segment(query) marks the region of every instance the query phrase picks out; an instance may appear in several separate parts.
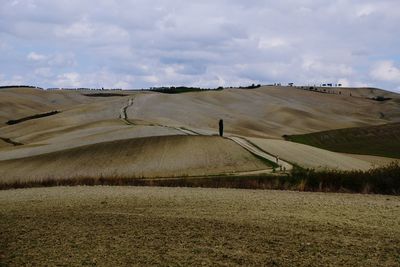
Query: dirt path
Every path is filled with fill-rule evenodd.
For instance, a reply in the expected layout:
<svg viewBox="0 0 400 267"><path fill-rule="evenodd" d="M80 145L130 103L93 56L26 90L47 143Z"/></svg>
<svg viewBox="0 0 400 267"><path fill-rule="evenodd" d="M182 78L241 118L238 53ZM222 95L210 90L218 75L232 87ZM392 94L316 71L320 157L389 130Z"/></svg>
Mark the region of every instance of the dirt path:
<svg viewBox="0 0 400 267"><path fill-rule="evenodd" d="M130 98L132 99L129 99L127 105L123 106L120 110L120 116L119 114L120 119L128 125L132 125L133 124L132 122L128 120L127 111L128 108L133 105L134 101L134 98Z"/></svg>
<svg viewBox="0 0 400 267"><path fill-rule="evenodd" d="M241 146L253 154L273 162L279 165L285 171L290 171L293 167L291 164L283 160L269 154L265 152L265 151L254 145L246 139L242 137L232 136L230 137L228 137L228 138Z"/></svg>
<svg viewBox="0 0 400 267"><path fill-rule="evenodd" d="M156 126L168 128L176 130L181 132L185 134L186 135L200 135L200 134L192 130L182 127L177 127L160 124L142 120L140 120L139 124L136 120L134 124L131 120L129 120L127 113L127 109L132 106L133 106L134 102L134 98L130 98L127 104L120 109L120 116L119 114L120 119L126 123L128 125L137 125L152 126Z"/></svg>
<svg viewBox="0 0 400 267"><path fill-rule="evenodd" d="M192 130L187 129L182 127L173 127L173 128L182 132L186 134L187 135L202 135Z"/></svg>

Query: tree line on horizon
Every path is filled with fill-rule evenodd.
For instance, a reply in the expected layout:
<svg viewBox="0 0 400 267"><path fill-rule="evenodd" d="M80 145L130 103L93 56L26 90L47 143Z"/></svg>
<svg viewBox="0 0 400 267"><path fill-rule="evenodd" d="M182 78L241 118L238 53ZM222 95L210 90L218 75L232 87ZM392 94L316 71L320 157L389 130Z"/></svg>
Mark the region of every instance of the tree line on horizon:
<svg viewBox="0 0 400 267"><path fill-rule="evenodd" d="M254 89L259 88L263 85L259 84L253 84L249 86L229 87L222 87L222 86L215 88L211 88L191 87L182 86L174 87L176 86L164 87L152 87L149 89L143 89L141 90L146 90L163 93L174 94L188 92L207 91L211 91L211 90L215 91L227 89L227 88L232 89L236 88L241 89Z"/></svg>

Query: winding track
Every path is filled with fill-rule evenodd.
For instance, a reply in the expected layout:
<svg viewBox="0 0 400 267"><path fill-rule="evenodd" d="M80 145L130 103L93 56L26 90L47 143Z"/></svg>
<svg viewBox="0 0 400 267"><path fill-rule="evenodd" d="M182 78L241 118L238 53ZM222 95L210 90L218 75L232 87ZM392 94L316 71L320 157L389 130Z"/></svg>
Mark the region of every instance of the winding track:
<svg viewBox="0 0 400 267"><path fill-rule="evenodd" d="M138 123L136 122L134 123L128 119L127 110L130 107L134 104L134 98L130 98L132 99L129 99L127 105L123 106L120 110L120 114L119 116L120 118L125 124L130 125L137 125L152 126L156 126L168 128L176 130L181 132L187 135L200 135L200 134L192 130L181 127L177 127L165 125L160 124L146 121L141 121L144 123Z"/></svg>
<svg viewBox="0 0 400 267"><path fill-rule="evenodd" d="M231 140L253 154L269 161L276 162L280 167L280 172L284 172L289 171L293 168L293 165L281 159L277 160L277 156L271 155L266 152L253 144L249 141L243 137L232 136L225 137ZM120 110L120 117L122 121L129 125L134 125L128 118L127 113L127 109L132 106L134 102L133 98L128 100L127 105L123 106ZM147 124L145 125L151 125L156 126L165 127L177 130L187 135L202 135L197 132L186 128L163 125L155 123ZM273 171L270 167L269 169L254 171L235 173L230 175L248 175L257 174L272 173Z"/></svg>
<svg viewBox="0 0 400 267"><path fill-rule="evenodd" d="M120 114L119 116L122 121L128 125L132 125L133 123L128 120L127 111L128 108L133 105L134 101L134 98L130 98L132 99L129 99L127 105L123 106L120 110Z"/></svg>
<svg viewBox="0 0 400 267"><path fill-rule="evenodd" d="M289 171L294 167L289 163L280 159L276 159L278 158L269 154L264 151L251 143L251 142L246 139L242 137L233 136L227 137L253 154L273 162L275 162L285 170Z"/></svg>

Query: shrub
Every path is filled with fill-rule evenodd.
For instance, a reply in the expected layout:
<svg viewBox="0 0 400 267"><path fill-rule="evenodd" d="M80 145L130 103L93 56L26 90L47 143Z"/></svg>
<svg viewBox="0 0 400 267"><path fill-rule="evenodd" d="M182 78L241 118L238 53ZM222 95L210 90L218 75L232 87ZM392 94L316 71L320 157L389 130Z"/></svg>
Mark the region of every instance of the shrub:
<svg viewBox="0 0 400 267"><path fill-rule="evenodd" d="M52 112L37 114L30 116L14 120L10 120L5 123L8 125L12 125L20 123L26 121L40 118L54 115L60 113L60 111L50 111Z"/></svg>
<svg viewBox="0 0 400 267"><path fill-rule="evenodd" d="M377 96L370 99L381 102L384 101L391 100L391 98L387 98L383 96Z"/></svg>
<svg viewBox="0 0 400 267"><path fill-rule="evenodd" d="M219 176L197 177L168 178L150 179L144 179L125 177L77 177L69 179L58 179L53 177L39 181L18 182L6 184L0 184L0 189L52 186L102 185L120 186L124 185L137 186L189 187L226 188L261 189L331 192L366 193L400 195L400 167L399 163L393 163L385 167L370 170L365 172L361 171L343 171L331 170L317 171L313 169L306 169L295 166L290 174L273 174L249 176Z"/></svg>

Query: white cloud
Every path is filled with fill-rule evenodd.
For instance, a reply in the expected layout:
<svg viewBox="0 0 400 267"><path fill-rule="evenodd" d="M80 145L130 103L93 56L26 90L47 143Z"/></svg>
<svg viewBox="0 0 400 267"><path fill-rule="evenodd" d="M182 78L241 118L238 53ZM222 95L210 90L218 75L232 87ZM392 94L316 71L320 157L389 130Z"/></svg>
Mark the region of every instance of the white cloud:
<svg viewBox="0 0 400 267"><path fill-rule="evenodd" d="M54 54L49 57L48 58L47 65L54 67L64 67L68 66L69 67L73 67L77 66L77 61L74 53L68 52L64 52L66 53L58 53Z"/></svg>
<svg viewBox="0 0 400 267"><path fill-rule="evenodd" d="M8 78L4 74L0 74L0 86L7 85L26 85L26 83L23 76L18 75L13 75L12 77Z"/></svg>
<svg viewBox="0 0 400 267"><path fill-rule="evenodd" d="M368 16L372 14L372 13L376 11L376 8L371 4L367 4L360 6L357 8L356 9L356 15L359 17Z"/></svg>
<svg viewBox="0 0 400 267"><path fill-rule="evenodd" d="M131 85L132 84L126 81L119 81L115 83L111 86L109 86L110 88L123 89L128 89L132 88Z"/></svg>
<svg viewBox="0 0 400 267"><path fill-rule="evenodd" d="M342 78L340 79L339 79L337 83L340 84L342 84L343 87L347 87L351 86L351 83L347 80L349 79Z"/></svg>
<svg viewBox="0 0 400 267"><path fill-rule="evenodd" d="M339 62L335 62L323 61L323 59L317 59L310 57L304 56L303 59L302 67L306 72L324 75L330 77L335 77L350 76L354 73L352 67L345 64Z"/></svg>
<svg viewBox="0 0 400 267"><path fill-rule="evenodd" d="M160 82L159 77L158 77L154 75L147 75L149 76L144 76L143 79L145 82L152 84L158 84Z"/></svg>
<svg viewBox="0 0 400 267"><path fill-rule="evenodd" d="M8 44L5 42L1 40L0 41L0 50L6 50L10 48Z"/></svg>
<svg viewBox="0 0 400 267"><path fill-rule="evenodd" d="M51 68L60 67L73 67L77 66L77 62L75 54L70 52L58 53L48 54L46 55L34 52L30 52L26 57L28 61L33 62L34 62L35 66L41 66L42 68L47 67L53 67Z"/></svg>
<svg viewBox="0 0 400 267"><path fill-rule="evenodd" d="M279 48L284 47L289 45L289 42L286 40L282 38L278 37L272 37L270 38L263 38L259 41L258 46L260 49L264 49Z"/></svg>
<svg viewBox="0 0 400 267"><path fill-rule="evenodd" d="M27 59L33 61L42 61L47 59L48 58L44 55L34 52L30 52L27 56Z"/></svg>
<svg viewBox="0 0 400 267"><path fill-rule="evenodd" d="M69 73L64 73L57 76L57 80L55 81L55 85L58 87L78 87L82 86L80 74L75 72L71 72Z"/></svg>
<svg viewBox="0 0 400 267"><path fill-rule="evenodd" d="M368 87L372 86L370 84L358 81L354 82L350 85L352 86L359 87Z"/></svg>
<svg viewBox="0 0 400 267"><path fill-rule="evenodd" d="M389 82L400 83L400 68L399 68L395 66L393 61L381 61L377 63L376 63L374 67L372 69L370 73L371 77L379 81L384 81Z"/></svg>
<svg viewBox="0 0 400 267"><path fill-rule="evenodd" d="M131 75L123 75L116 73L111 72L107 69L103 69L95 72L90 72L82 74L75 72L70 72L61 74L57 76L54 85L55 87L68 88L86 87L93 88L108 88L129 89L133 89L137 79Z"/></svg>
<svg viewBox="0 0 400 267"><path fill-rule="evenodd" d="M57 35L62 38L83 38L81 39L91 38L95 31L94 27L88 22L84 20L85 21L76 22L63 28L58 31L56 31L56 35Z"/></svg>
<svg viewBox="0 0 400 267"><path fill-rule="evenodd" d="M61 85L70 86L104 87L109 86L134 87L138 88L159 85L192 85L208 87L236 85L247 83L295 82L303 84L342 81L351 85L364 84L392 89L400 86L396 75L399 67L398 50L400 38L396 33L400 24L400 2L396 0L355 0L347 1L339 0L325 1L311 0L253 1L223 0L184 1L180 0L106 0L96 1L68 0L29 0L23 1L12 0L3 2L0 11L0 50L7 48L7 52L0 55L0 72L6 76L3 80L12 81L14 76L23 76L26 82L48 87ZM380 63L374 67L373 73L367 68L380 60L389 60L391 65Z"/></svg>
<svg viewBox="0 0 400 267"><path fill-rule="evenodd" d="M38 68L34 70L34 74L38 76L43 77L49 78L52 77L53 74L51 68L45 67L41 68Z"/></svg>

